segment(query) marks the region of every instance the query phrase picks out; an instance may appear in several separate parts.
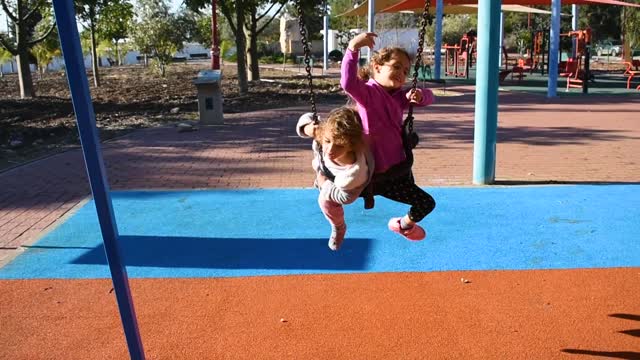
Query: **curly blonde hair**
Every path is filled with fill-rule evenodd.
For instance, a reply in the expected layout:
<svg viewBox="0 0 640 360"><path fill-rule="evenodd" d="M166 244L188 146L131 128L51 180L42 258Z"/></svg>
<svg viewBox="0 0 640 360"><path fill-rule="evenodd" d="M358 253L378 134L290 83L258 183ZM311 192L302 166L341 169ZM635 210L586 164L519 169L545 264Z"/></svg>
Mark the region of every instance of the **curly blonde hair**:
<svg viewBox="0 0 640 360"><path fill-rule="evenodd" d="M328 118L320 123L316 133L315 140L321 143L325 134L331 134L333 141L337 144L350 147L354 151L358 151L364 146L363 129L360 117L356 109L349 106L343 106L330 112Z"/></svg>
<svg viewBox="0 0 640 360"><path fill-rule="evenodd" d="M368 65L364 67L361 67L358 71L358 77L365 81L369 80L373 71L373 65L382 65L391 60L394 55L404 55L411 62L412 60L409 54L405 49L398 47L385 47L375 52L374 52Z"/></svg>

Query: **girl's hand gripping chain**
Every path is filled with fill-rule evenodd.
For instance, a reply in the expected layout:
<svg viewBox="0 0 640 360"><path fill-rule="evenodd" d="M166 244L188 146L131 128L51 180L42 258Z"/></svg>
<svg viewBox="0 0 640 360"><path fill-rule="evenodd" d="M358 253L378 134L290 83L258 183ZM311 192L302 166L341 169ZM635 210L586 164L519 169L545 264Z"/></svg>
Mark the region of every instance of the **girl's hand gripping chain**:
<svg viewBox="0 0 640 360"><path fill-rule="evenodd" d="M407 99L412 103L416 104L420 104L422 101L423 95L421 91L416 89L415 91L411 90L409 90L406 94Z"/></svg>

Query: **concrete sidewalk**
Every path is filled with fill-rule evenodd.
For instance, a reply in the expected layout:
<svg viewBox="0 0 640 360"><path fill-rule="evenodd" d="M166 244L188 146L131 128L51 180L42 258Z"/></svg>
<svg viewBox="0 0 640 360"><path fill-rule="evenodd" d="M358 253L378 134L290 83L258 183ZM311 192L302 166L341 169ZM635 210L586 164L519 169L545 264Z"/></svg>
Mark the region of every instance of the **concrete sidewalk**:
<svg viewBox="0 0 640 360"><path fill-rule="evenodd" d="M115 190L150 189L215 189L309 187L312 182L310 143L296 136L294 126L298 116L310 108L306 106L249 113L225 115L225 125L203 128L197 131L179 133L172 127L141 130L102 145L110 187ZM500 100L496 174L497 184L595 183L640 183L640 97L574 97L549 100L542 96L517 93L500 93ZM21 252L21 246L35 241L91 194L80 149L59 154L0 173L0 267ZM415 153L414 173L418 184L424 186L471 185L473 158L474 96L472 89L461 87L446 90L460 92L461 96L440 97L436 105L416 111L416 129L421 135L421 142ZM324 114L342 103L319 105L319 111Z"/></svg>

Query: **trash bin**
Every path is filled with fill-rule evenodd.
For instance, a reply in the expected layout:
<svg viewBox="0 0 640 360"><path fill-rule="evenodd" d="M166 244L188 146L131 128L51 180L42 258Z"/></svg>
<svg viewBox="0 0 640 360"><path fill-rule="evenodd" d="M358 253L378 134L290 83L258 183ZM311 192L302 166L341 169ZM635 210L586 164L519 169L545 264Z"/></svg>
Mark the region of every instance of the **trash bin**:
<svg viewBox="0 0 640 360"><path fill-rule="evenodd" d="M221 84L221 70L204 70L199 72L193 82L197 88L199 117L200 125L208 125L223 124L222 97L220 84Z"/></svg>

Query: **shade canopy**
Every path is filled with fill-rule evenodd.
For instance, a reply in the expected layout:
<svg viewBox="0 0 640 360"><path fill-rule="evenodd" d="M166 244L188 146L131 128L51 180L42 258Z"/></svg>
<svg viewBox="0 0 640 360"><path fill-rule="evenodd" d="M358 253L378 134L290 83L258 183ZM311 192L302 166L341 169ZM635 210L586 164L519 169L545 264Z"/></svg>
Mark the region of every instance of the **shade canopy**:
<svg viewBox="0 0 640 360"><path fill-rule="evenodd" d="M364 2L350 10L336 16L338 17L347 16L368 16L368 0L364 1ZM378 13L384 9L396 4L400 1L398 0L376 0L375 3L375 10L374 8L375 13Z"/></svg>
<svg viewBox="0 0 640 360"><path fill-rule="evenodd" d="M381 10L381 12L390 12L413 11L424 8L425 0L403 0ZM562 0L562 4L595 5L612 5L623 6L640 7L640 4L633 4L617 0ZM502 0L503 5L542 5L551 6L551 0ZM445 10L447 6L456 5L477 5L478 1L476 0L444 0ZM433 3L436 0L432 0Z"/></svg>
<svg viewBox="0 0 640 360"><path fill-rule="evenodd" d="M474 14L478 13L478 4L465 4L463 5L445 5L443 11L444 14ZM547 14L551 14L551 11L529 7L521 5L501 5L501 11L506 12L520 12L524 13ZM423 7L414 9L402 11L405 12L414 12L418 13L423 11ZM437 7L433 6L429 8L431 13L435 13ZM384 9L380 11L382 13L389 12Z"/></svg>
<svg viewBox="0 0 640 360"><path fill-rule="evenodd" d="M446 14L473 14L478 12L478 8L477 4L465 4L461 5L445 5L443 11ZM519 12L545 14L551 14L550 11L528 7L521 5L502 5L501 10L507 12ZM368 1L364 2L355 8L336 16L367 16L368 12ZM390 12L398 12L396 11L388 11L386 9L398 4L398 0L376 0L375 7L375 13ZM424 7L424 2L419 7L401 11L412 12L421 12ZM435 13L436 9L435 5L429 8L431 12ZM435 0L431 2L435 4Z"/></svg>

